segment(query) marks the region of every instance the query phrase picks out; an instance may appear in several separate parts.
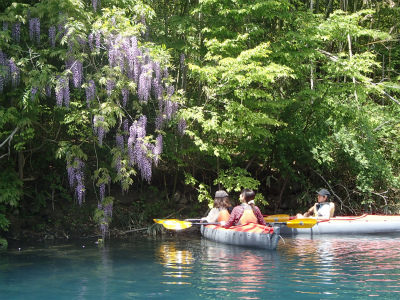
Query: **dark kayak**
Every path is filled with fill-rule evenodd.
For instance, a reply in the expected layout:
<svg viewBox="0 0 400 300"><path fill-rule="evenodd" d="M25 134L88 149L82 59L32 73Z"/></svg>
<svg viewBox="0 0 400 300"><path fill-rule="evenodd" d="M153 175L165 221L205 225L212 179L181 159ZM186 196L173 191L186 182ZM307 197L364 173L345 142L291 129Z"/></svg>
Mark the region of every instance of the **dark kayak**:
<svg viewBox="0 0 400 300"><path fill-rule="evenodd" d="M234 245L249 247L261 248L269 250L275 250L278 245L280 230L279 226L273 227L250 223L242 226L234 226L226 229L218 225L205 225L201 226L201 233L206 238L220 243Z"/></svg>

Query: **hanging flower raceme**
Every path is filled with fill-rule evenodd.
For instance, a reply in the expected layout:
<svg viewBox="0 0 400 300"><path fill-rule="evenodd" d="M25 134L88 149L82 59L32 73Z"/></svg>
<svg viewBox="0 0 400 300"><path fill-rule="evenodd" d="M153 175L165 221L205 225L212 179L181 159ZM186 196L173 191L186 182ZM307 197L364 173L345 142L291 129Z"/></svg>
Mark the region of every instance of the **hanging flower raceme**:
<svg viewBox="0 0 400 300"><path fill-rule="evenodd" d="M183 136L185 133L185 132L187 125L186 121L184 119L180 119L179 123L178 124L178 132L181 133L179 134Z"/></svg>
<svg viewBox="0 0 400 300"><path fill-rule="evenodd" d="M56 36L56 28L53 26L52 25L49 29L49 41L52 48L56 47L55 46Z"/></svg>
<svg viewBox="0 0 400 300"><path fill-rule="evenodd" d="M13 24L11 34L13 42L17 44L20 42L20 29L21 23L19 22L17 22Z"/></svg>
<svg viewBox="0 0 400 300"><path fill-rule="evenodd" d="M69 107L70 96L69 89L69 81L63 77L60 77L57 82L55 91L56 95L56 104L58 107L62 107L63 103L68 109Z"/></svg>
<svg viewBox="0 0 400 300"><path fill-rule="evenodd" d="M104 120L105 122L104 116L100 116L96 115L93 119L94 131L96 135L97 133L98 141L99 145L102 146L102 143L105 136L108 131L106 127L104 126L105 124Z"/></svg>
<svg viewBox="0 0 400 300"><path fill-rule="evenodd" d="M38 45L40 44L40 19L38 18L33 18L29 20L29 32L31 42L36 40Z"/></svg>
<svg viewBox="0 0 400 300"><path fill-rule="evenodd" d="M92 0L92 5L95 12L97 12L98 9L101 5L101 0Z"/></svg>
<svg viewBox="0 0 400 300"><path fill-rule="evenodd" d="M38 88L36 87L32 87L31 90L31 100L34 101L37 93L38 92Z"/></svg>
<svg viewBox="0 0 400 300"><path fill-rule="evenodd" d="M19 84L20 80L20 70L15 63L13 59L13 58L8 59L6 54L4 53L0 50L0 95L3 91L5 86L9 85L11 83L12 87L16 87Z"/></svg>
<svg viewBox="0 0 400 300"><path fill-rule="evenodd" d="M85 165L80 159L75 157L72 161L72 156L69 154L67 154L67 167L69 182L71 188L75 189L75 194L78 200L79 206L83 203L86 190L85 191L84 178L84 174L83 172Z"/></svg>
<svg viewBox="0 0 400 300"><path fill-rule="evenodd" d="M159 134L156 139L156 143L153 150L153 159L155 166L158 166L159 159L162 152L163 146L163 139L161 134Z"/></svg>
<svg viewBox="0 0 400 300"><path fill-rule="evenodd" d="M89 81L85 89L86 97L86 101L88 109L90 107L90 103L95 99L96 93L95 82L93 80L89 80Z"/></svg>
<svg viewBox="0 0 400 300"><path fill-rule="evenodd" d="M121 91L123 100L122 103L123 103L123 107L126 107L129 95L129 91L128 88L123 88Z"/></svg>

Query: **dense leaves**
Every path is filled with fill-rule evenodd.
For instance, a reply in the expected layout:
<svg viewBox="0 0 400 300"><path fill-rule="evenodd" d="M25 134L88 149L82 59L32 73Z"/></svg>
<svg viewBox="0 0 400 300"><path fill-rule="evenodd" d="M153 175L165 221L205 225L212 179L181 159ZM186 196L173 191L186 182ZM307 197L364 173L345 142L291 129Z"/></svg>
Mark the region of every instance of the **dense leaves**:
<svg viewBox="0 0 400 300"><path fill-rule="evenodd" d="M50 187L64 198L67 189L78 204L83 205L85 198L97 196L96 219L104 236L111 222L114 199L110 192L112 186L128 194L134 184L158 190L162 181L168 202L178 192L192 189L200 200L209 199L215 189L224 188L234 193L245 186L259 190L258 200L263 200L265 212L295 212L309 205L316 189L326 187L333 192L339 213L380 212L398 213L398 171L399 159L398 134L400 49L398 45L399 9L396 3L361 3L349 1L304 2L248 0L156 1L123 1L40 0L14 3L5 1L0 6L0 175L6 181L1 184L0 214L32 194L32 183ZM8 223L1 217L0 228L6 228ZM56 175L45 177L49 170Z"/></svg>

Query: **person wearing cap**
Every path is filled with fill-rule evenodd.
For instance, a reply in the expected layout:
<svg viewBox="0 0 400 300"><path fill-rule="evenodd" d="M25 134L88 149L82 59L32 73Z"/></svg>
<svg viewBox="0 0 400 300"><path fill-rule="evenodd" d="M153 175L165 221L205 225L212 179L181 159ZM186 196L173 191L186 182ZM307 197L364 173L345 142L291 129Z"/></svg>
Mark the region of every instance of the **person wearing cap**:
<svg viewBox="0 0 400 300"><path fill-rule="evenodd" d="M220 190L215 193L215 195L213 207L208 214L207 217L202 218L202 221L205 221L209 223L212 223L224 221L226 222L229 219L230 215L229 210L232 206L232 205L229 199L229 195L224 191Z"/></svg>
<svg viewBox="0 0 400 300"><path fill-rule="evenodd" d="M305 213L303 215L301 214L297 214L297 218L308 217L315 216L313 217L324 219L328 219L332 216L333 216L334 207L333 203L329 201L329 200L331 196L330 192L326 189L321 189L321 190L317 192L318 196L318 202Z"/></svg>
<svg viewBox="0 0 400 300"><path fill-rule="evenodd" d="M224 228L228 228L232 226L239 225L244 225L248 223L256 223L266 225L266 223L258 207L254 205L255 193L252 189L243 189L240 195L240 199L242 203L234 208L230 216L229 220L225 222L221 222L221 224Z"/></svg>

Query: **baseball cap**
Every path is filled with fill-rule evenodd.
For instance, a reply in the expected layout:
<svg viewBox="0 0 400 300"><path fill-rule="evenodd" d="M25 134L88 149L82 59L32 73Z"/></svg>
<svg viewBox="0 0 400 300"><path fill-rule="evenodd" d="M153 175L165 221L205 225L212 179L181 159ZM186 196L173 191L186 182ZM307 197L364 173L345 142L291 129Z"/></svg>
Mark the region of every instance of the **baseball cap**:
<svg viewBox="0 0 400 300"><path fill-rule="evenodd" d="M322 189L316 193L320 194L318 195L321 195L325 197L325 196L329 197L331 196L330 192L326 189Z"/></svg>
<svg viewBox="0 0 400 300"><path fill-rule="evenodd" d="M217 191L215 194L215 198L226 197L228 197L228 195L225 191L221 190Z"/></svg>

